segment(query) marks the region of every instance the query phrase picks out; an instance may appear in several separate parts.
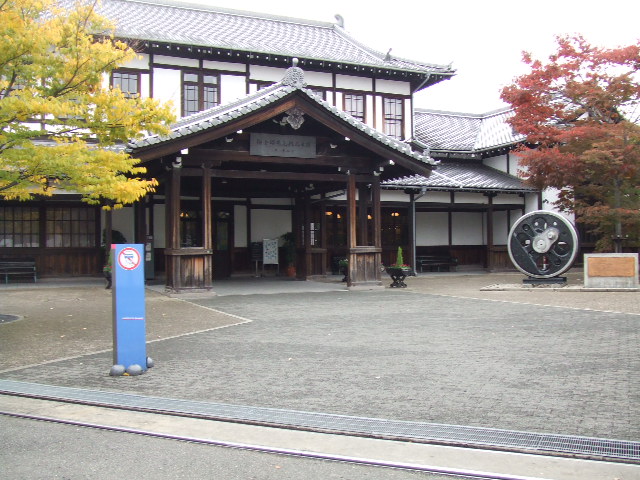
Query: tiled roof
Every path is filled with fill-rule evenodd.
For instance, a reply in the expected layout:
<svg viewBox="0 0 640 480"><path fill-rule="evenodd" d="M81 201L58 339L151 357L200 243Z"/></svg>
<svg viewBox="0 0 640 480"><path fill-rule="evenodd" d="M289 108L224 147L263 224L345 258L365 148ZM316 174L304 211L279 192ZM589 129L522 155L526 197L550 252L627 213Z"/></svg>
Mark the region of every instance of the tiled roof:
<svg viewBox="0 0 640 480"><path fill-rule="evenodd" d="M142 0L104 0L98 7L98 11L116 23L116 36L126 38L258 53L275 54L294 57L426 74L437 74L449 77L456 71L448 66L425 63L394 57L387 59L385 54L378 52L363 45L348 35L342 27L332 23L297 19L164 0L154 2Z"/></svg>
<svg viewBox="0 0 640 480"><path fill-rule="evenodd" d="M385 181L382 186L394 188L425 187L429 190L449 190L498 191L514 193L519 192L534 192L538 190L526 185L518 178L476 162L447 161L440 163L428 178L420 175L416 175Z"/></svg>
<svg viewBox="0 0 640 480"><path fill-rule="evenodd" d="M296 67L288 68L285 77L282 81L228 104L221 105L183 118L171 126L171 133L165 136L152 135L131 143L127 146L129 151L144 148L201 132L208 129L217 127L261 109L279 100L297 90L302 92L325 109L367 136L391 149L414 159L430 165L437 164L428 155L414 151L408 144L394 139L356 119L347 113L331 105L313 92L305 87L303 71Z"/></svg>
<svg viewBox="0 0 640 480"><path fill-rule="evenodd" d="M415 139L427 145L431 150L467 153L480 152L512 145L524 140L523 136L515 134L507 121L513 114L512 110L507 108L479 115L438 111L434 110L416 109L415 116Z"/></svg>

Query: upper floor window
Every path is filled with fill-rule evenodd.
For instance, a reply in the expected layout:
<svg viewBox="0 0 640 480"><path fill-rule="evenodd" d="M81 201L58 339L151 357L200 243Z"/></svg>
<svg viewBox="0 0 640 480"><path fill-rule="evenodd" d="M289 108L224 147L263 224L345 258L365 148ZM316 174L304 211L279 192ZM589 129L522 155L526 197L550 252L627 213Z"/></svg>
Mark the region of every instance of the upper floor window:
<svg viewBox="0 0 640 480"><path fill-rule="evenodd" d="M398 140L403 139L403 123L404 115L403 100L399 98L383 98L383 132L387 135Z"/></svg>
<svg viewBox="0 0 640 480"><path fill-rule="evenodd" d="M187 116L212 107L219 105L219 76L215 74L200 72L190 72L186 71L182 73L183 88L182 93L183 116Z"/></svg>
<svg viewBox="0 0 640 480"><path fill-rule="evenodd" d="M365 118L365 99L364 95L358 94L344 93L343 109L344 111L360 121L364 122Z"/></svg>
<svg viewBox="0 0 640 480"><path fill-rule="evenodd" d="M112 74L112 86L120 89L127 98L131 98L139 96L140 92L140 76L138 72L122 71L114 71Z"/></svg>

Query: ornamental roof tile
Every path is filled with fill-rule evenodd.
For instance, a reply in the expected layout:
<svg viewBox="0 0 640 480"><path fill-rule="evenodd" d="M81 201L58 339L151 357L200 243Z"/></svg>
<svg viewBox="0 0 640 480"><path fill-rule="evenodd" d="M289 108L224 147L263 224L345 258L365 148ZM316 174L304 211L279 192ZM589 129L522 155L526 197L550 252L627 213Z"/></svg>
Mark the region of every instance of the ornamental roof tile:
<svg viewBox="0 0 640 480"><path fill-rule="evenodd" d="M466 153L480 152L495 149L500 147L514 145L524 140L524 136L515 133L507 121L514 114L511 109L507 108L479 115L420 109L416 109L415 116L415 139L427 145L432 150L439 150Z"/></svg>
<svg viewBox="0 0 640 480"><path fill-rule="evenodd" d="M148 0L104 0L98 7L98 11L116 23L116 36L126 38L258 53L281 55L314 60L334 62L426 74L436 73L448 77L454 75L455 70L449 66L426 63L395 57L391 57L367 47L350 36L342 27L332 23L299 19L164 0L152 2Z"/></svg>
<svg viewBox="0 0 640 480"><path fill-rule="evenodd" d="M527 186L518 178L487 166L476 162L447 161L440 163L428 178L420 175L414 175L386 181L382 184L383 187L394 188L425 187L429 190L456 190L504 192L508 193L531 192L538 191L534 188Z"/></svg>
<svg viewBox="0 0 640 480"><path fill-rule="evenodd" d="M327 102L311 90L304 87L304 82L300 82L294 86L283 83L292 71L301 72L297 67L293 67L288 70L284 80L230 103L214 107L183 118L171 126L169 135L151 135L128 144L128 151L133 151L193 134L215 127L219 126L268 106L297 90L302 92L322 107L372 139L402 154L429 165L436 165L435 161L426 154L414 151L408 144L388 136L374 129Z"/></svg>

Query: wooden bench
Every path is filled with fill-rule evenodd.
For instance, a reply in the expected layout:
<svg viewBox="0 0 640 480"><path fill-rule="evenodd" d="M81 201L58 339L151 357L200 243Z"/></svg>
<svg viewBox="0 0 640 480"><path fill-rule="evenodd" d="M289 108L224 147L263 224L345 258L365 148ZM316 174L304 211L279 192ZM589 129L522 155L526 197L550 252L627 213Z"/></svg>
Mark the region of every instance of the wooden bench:
<svg viewBox="0 0 640 480"><path fill-rule="evenodd" d="M9 277L24 277L26 276L33 277L34 283L37 281L37 274L35 260L31 259L16 259L14 260L0 260L0 276L4 276L5 284L8 284Z"/></svg>
<svg viewBox="0 0 640 480"><path fill-rule="evenodd" d="M416 264L419 268L420 272L428 271L442 271L445 267L447 272L456 267L458 263L457 259L448 255L422 255L416 257Z"/></svg>

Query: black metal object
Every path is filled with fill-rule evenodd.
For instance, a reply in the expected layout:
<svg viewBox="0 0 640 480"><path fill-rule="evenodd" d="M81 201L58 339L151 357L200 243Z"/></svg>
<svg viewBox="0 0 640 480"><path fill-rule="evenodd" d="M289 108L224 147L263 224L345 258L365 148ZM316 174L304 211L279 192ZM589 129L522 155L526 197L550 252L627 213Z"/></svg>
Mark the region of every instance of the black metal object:
<svg viewBox="0 0 640 480"><path fill-rule="evenodd" d="M405 288L408 286L403 282L410 270L405 270L401 268L388 267L386 270L388 274L389 274L393 281L390 285L391 288Z"/></svg>
<svg viewBox="0 0 640 480"><path fill-rule="evenodd" d="M573 263L578 253L578 238L576 229L567 219L560 215L549 211L535 211L522 216L513 226L509 234L508 249L511 260L516 268L523 273L531 277L549 279L560 275L569 269Z"/></svg>

